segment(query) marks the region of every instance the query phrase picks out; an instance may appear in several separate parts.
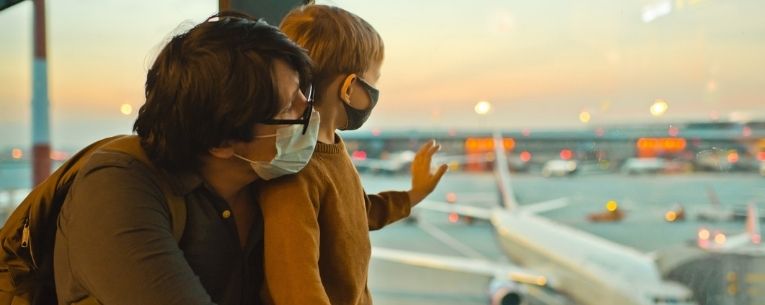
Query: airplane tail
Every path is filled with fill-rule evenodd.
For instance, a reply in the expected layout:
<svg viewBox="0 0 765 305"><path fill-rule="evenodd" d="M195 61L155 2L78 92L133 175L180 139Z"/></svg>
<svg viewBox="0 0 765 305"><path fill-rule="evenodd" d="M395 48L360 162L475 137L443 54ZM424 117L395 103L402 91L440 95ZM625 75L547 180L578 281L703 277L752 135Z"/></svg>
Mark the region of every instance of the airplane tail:
<svg viewBox="0 0 765 305"><path fill-rule="evenodd" d="M746 229L748 235L752 244L758 244L761 242L760 219L758 213L758 208L754 203L750 203L747 208Z"/></svg>
<svg viewBox="0 0 765 305"><path fill-rule="evenodd" d="M707 196L711 205L715 208L720 208L721 204L716 192L712 186L708 185L707 186L706 188L707 192Z"/></svg>
<svg viewBox="0 0 765 305"><path fill-rule="evenodd" d="M518 206L511 182L508 159L505 150L503 137L499 131L495 131L493 135L495 159L494 169L500 202L505 209L509 211L515 210Z"/></svg>

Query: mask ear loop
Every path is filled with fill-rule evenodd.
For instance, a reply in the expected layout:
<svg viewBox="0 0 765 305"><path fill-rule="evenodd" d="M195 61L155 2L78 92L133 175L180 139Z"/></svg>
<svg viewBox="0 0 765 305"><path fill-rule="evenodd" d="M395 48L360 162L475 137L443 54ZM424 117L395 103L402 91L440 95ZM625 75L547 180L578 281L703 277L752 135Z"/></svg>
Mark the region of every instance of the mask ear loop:
<svg viewBox="0 0 765 305"><path fill-rule="evenodd" d="M271 134L265 135L258 135L252 137L254 138L270 138L275 137L278 135L275 133Z"/></svg>
<svg viewBox="0 0 765 305"><path fill-rule="evenodd" d="M350 97L352 85L355 81L357 77L357 75L355 74L351 74L346 77L340 89L341 90L340 95L341 100L349 106L351 106L351 102ZM346 117L346 125L342 128L345 129L348 127L349 122L349 118Z"/></svg>

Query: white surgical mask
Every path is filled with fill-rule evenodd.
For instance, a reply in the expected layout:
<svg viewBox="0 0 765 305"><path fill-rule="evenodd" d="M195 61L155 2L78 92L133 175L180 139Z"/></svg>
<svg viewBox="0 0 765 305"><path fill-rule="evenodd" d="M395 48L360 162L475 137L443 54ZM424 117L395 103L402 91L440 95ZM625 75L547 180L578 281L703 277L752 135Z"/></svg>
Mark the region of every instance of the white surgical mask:
<svg viewBox="0 0 765 305"><path fill-rule="evenodd" d="M262 136L256 136L256 138L276 137L276 156L270 161L256 161L248 159L238 154L233 154L238 158L248 162L259 177L265 180L270 180L281 176L298 173L307 164L311 157L315 148L318 137L319 124L320 120L318 111L313 110L306 131L303 135L303 125L296 124L279 128L275 134Z"/></svg>

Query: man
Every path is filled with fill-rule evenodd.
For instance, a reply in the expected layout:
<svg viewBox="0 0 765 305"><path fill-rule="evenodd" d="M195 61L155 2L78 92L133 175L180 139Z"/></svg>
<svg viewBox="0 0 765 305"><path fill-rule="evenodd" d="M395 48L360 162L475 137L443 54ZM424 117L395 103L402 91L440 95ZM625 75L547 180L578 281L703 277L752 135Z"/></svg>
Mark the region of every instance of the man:
<svg viewBox="0 0 765 305"><path fill-rule="evenodd" d="M310 157L316 142L318 119L307 100L309 59L302 50L274 27L241 15L226 14L213 16L190 30L171 39L161 51L147 75L146 100L134 125L144 151L161 176L127 154L95 154L80 171L61 210L56 237L54 264L57 296L60 304L70 304L93 299L102 304L170 305L225 304L259 304L258 292L262 284L262 219L252 184L260 178L269 179L301 170ZM174 194L184 197L187 219L180 242L173 237L171 214L160 186L165 180Z"/></svg>

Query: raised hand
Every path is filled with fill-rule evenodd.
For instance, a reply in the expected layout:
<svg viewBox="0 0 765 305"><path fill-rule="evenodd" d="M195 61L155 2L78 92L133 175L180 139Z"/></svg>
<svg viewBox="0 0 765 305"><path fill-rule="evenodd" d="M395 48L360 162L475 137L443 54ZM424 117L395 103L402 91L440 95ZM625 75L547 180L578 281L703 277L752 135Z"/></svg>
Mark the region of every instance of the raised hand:
<svg viewBox="0 0 765 305"><path fill-rule="evenodd" d="M412 179L412 189L408 192L410 201L413 206L420 202L429 194L433 191L448 168L446 164L441 164L435 172L431 172L431 164L433 155L441 149L440 144L437 144L435 140L431 140L422 145L416 154L412 163L411 169Z"/></svg>

